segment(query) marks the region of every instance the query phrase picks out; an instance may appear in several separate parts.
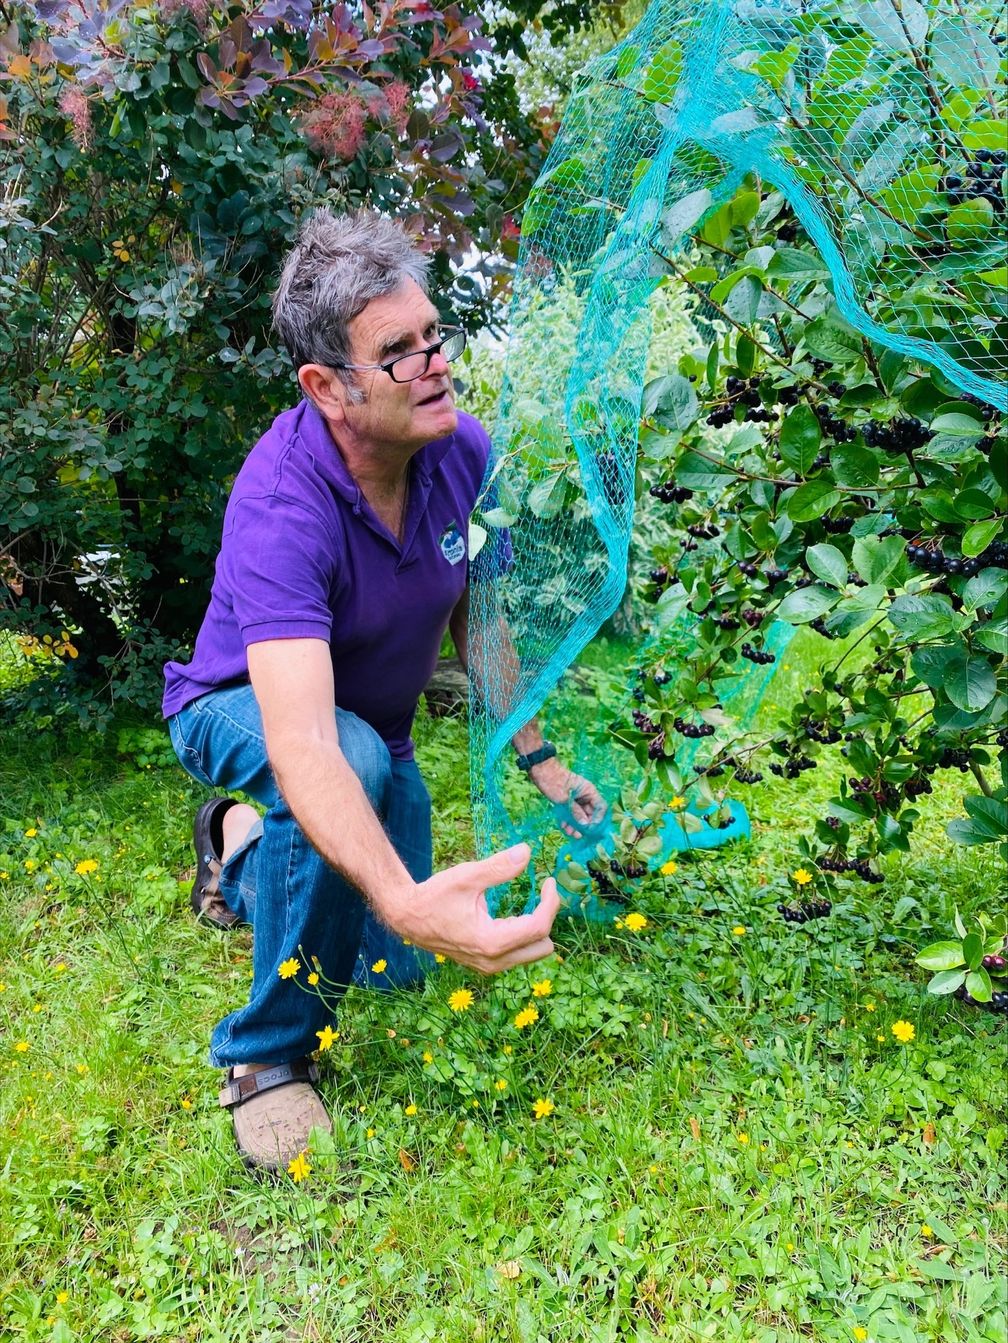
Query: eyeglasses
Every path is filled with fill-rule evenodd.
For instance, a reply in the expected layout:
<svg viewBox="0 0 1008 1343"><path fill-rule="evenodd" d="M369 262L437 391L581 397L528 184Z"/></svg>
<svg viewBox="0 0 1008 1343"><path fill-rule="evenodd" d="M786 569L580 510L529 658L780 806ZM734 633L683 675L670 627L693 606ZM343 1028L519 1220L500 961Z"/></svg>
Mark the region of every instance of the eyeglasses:
<svg viewBox="0 0 1008 1343"><path fill-rule="evenodd" d="M375 364L345 364L333 365L338 369L357 371L374 370L384 371L397 383L406 383L424 376L428 371L431 358L440 352L447 361L454 361L462 354L466 346L466 334L461 328L443 327L439 340L424 349L399 356L387 362Z"/></svg>

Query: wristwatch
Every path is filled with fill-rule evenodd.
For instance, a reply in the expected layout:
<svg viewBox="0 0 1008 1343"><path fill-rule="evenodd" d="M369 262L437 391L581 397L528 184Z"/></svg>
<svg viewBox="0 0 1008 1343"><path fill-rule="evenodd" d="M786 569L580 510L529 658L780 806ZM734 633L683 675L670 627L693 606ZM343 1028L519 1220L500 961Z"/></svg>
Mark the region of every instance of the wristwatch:
<svg viewBox="0 0 1008 1343"><path fill-rule="evenodd" d="M518 755L516 761L518 769L527 773L535 766L557 755L555 744L545 740L542 746L526 755Z"/></svg>

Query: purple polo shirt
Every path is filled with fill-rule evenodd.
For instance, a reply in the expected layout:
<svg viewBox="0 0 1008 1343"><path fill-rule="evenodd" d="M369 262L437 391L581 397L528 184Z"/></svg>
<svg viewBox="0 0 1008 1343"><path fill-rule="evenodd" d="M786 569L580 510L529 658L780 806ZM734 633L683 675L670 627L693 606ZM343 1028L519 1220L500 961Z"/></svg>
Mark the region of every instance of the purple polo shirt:
<svg viewBox="0 0 1008 1343"><path fill-rule="evenodd" d="M400 760L414 756L410 733L418 699L435 667L443 634L468 581L467 531L490 451L489 438L477 419L460 412L455 433L422 447L411 460L403 544L375 516L347 468L320 413L307 400L279 416L249 454L237 476L227 506L209 607L198 635L190 664L167 663L163 712L167 718L198 697L220 687L249 679L245 648L252 643L278 639L317 638L330 643L337 704L371 724Z"/></svg>

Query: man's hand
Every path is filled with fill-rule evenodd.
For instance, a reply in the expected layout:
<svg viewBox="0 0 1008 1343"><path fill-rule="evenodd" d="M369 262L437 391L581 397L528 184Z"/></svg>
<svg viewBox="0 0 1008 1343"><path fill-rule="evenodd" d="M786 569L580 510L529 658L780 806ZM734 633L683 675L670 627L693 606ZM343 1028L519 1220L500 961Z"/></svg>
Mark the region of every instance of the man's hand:
<svg viewBox="0 0 1008 1343"><path fill-rule="evenodd" d="M601 822L607 811L607 805L595 785L585 778L575 774L562 765L558 759L553 757L530 769L529 777L543 795L556 804L569 805L572 822L561 821L562 829L573 838L581 838L581 831L575 827L593 828Z"/></svg>
<svg viewBox="0 0 1008 1343"><path fill-rule="evenodd" d="M547 878L542 887L538 907L530 914L498 919L490 916L485 896L486 889L512 880L525 870L531 857L528 845L521 844L480 861L463 863L438 873L416 886L408 904L382 908L381 912L393 930L420 947L489 975L517 965L532 962L551 954L554 948L549 934L560 905L555 881Z"/></svg>

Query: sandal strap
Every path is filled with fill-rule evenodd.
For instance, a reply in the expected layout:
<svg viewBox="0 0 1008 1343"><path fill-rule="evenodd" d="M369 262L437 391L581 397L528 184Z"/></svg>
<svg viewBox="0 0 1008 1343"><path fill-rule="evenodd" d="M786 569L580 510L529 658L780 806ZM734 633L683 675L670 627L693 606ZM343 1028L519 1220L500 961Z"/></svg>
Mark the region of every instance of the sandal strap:
<svg viewBox="0 0 1008 1343"><path fill-rule="evenodd" d="M313 1085L318 1079L319 1073L316 1065L306 1057L288 1063L276 1065L267 1069L233 1078L232 1069L228 1069L228 1081L219 1094L219 1104L226 1109L239 1105L252 1096L295 1082L307 1082Z"/></svg>

